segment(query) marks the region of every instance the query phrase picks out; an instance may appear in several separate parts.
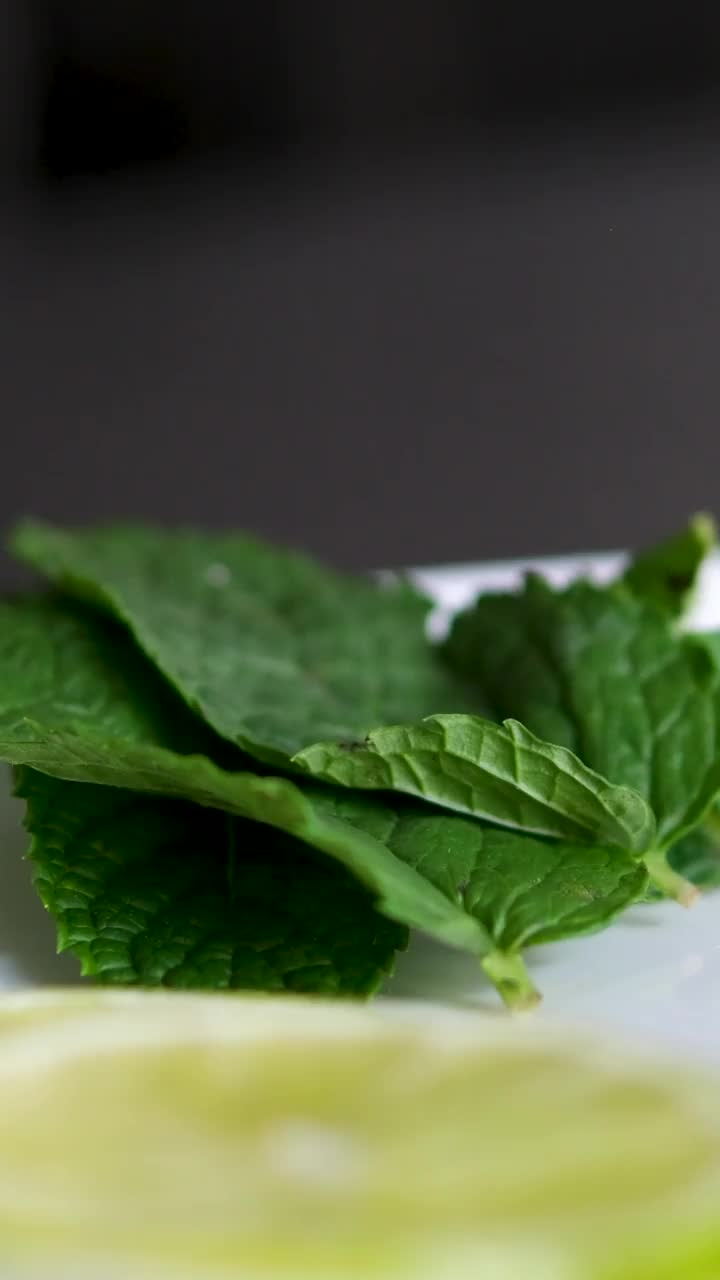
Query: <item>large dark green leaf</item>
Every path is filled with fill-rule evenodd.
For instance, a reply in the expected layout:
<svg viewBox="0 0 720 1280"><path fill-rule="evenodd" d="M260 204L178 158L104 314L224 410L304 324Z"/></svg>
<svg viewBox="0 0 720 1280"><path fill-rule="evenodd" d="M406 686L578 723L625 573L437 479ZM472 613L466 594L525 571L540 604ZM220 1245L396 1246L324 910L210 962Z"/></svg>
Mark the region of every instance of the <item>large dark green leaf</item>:
<svg viewBox="0 0 720 1280"><path fill-rule="evenodd" d="M60 949L77 953L84 973L108 982L185 987L236 988L365 994L373 992L392 968L395 951L406 944L406 930L375 912L370 895L345 870L273 828L192 805L108 787L66 782L26 768L19 770L17 792L27 803L26 825L32 836L31 856L37 889L57 924Z"/></svg>
<svg viewBox="0 0 720 1280"><path fill-rule="evenodd" d="M265 762L286 764L293 754L314 741L355 739L380 724L420 718L435 712L477 710L476 696L448 670L425 639L424 626L429 603L405 583L382 587L368 580L337 575L307 558L244 536L151 530L128 527L69 533L38 523L26 523L15 533L13 548L66 591L105 608L129 627L139 645L181 695L219 734Z"/></svg>
<svg viewBox="0 0 720 1280"><path fill-rule="evenodd" d="M589 765L611 781L631 787L649 802L657 818L657 841L648 861L653 874L669 890L682 896L683 886L666 871L665 851L701 820L720 790L720 674L706 647L694 638L679 636L660 611L625 594L579 583L559 593L537 578L530 577L520 595L488 595L456 620L444 650L448 661L466 677L473 677L498 717L517 716L533 731L576 752Z"/></svg>

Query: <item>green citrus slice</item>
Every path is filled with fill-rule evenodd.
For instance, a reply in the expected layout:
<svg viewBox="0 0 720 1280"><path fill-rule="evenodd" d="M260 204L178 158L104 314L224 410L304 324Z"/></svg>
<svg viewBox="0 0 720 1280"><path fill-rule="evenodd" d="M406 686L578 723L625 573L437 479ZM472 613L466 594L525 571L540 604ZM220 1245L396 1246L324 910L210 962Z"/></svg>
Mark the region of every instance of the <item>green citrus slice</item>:
<svg viewBox="0 0 720 1280"><path fill-rule="evenodd" d="M348 1003L296 998L235 997L133 992L56 992L4 996L0 1009L0 1275L157 1277L190 1280L609 1280L711 1280L720 1275L720 1109L716 1081L656 1066L547 1029L532 1019L521 1026L425 1006L387 1003L372 1010Z"/></svg>

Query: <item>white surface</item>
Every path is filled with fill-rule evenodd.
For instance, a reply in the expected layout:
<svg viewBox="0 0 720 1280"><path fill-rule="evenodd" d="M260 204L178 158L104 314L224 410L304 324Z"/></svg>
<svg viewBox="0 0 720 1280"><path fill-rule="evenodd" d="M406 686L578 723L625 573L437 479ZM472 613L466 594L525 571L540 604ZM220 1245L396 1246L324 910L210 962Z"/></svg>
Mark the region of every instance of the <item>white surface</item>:
<svg viewBox="0 0 720 1280"><path fill-rule="evenodd" d="M638 907L602 934L529 950L527 962L545 996L540 1012L531 1016L545 1020L580 1023L613 1034L619 1031L684 1056L720 1061L720 892L706 896L689 912L672 903ZM0 800L0 987L77 982L77 965L71 956L54 956L54 930L32 888L29 867L21 861L26 840L20 828L21 807L4 794ZM523 570L532 566L560 585L580 571L602 581L614 576L623 561L620 554L417 571L415 577L439 602L432 629L441 632L451 611L468 603L479 589L509 589L520 582ZM499 1002L472 958L417 937L401 958L387 994L391 996L447 1001L500 1014ZM720 627L720 558L708 564L691 624L699 628Z"/></svg>

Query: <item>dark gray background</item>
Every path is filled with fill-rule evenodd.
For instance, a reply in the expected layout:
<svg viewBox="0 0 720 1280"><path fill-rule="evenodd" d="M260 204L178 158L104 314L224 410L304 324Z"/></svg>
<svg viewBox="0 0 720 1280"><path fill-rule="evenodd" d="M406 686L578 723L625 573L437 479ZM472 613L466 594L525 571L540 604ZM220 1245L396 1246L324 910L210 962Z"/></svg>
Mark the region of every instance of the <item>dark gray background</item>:
<svg viewBox="0 0 720 1280"><path fill-rule="evenodd" d="M3 524L26 512L74 522L124 517L248 526L350 565L458 560L632 544L657 535L700 507L720 510L720 99L720 16L709 6L608 5L577 17L564 5L436 3L211 6L70 0L30 10L12 0L1 149L4 192L0 238L3 308L1 509Z"/></svg>

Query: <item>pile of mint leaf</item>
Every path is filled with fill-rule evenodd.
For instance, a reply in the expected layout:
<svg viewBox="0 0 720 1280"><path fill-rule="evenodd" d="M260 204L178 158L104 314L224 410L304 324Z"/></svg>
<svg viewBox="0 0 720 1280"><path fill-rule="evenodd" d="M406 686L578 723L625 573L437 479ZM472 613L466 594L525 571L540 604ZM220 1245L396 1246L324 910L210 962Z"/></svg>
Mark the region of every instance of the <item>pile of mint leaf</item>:
<svg viewBox="0 0 720 1280"><path fill-rule="evenodd" d="M11 536L12 550L48 580L37 592L0 602L0 758L14 766L17 793L25 802L34 882L57 925L60 947L78 954L84 974L108 983L367 995L380 987L413 928L474 954L508 1005L521 1008L539 998L523 962L525 948L605 928L631 905L664 894L688 905L700 886L720 884L720 648L712 638L688 635L685 619L703 561L716 545L713 522L701 515L677 536L636 557L618 580L604 587L583 580L559 591L532 574L517 593L484 595L455 620L441 645L426 639L429 602L410 583L347 577L248 536L118 526L72 532L26 521Z"/></svg>

